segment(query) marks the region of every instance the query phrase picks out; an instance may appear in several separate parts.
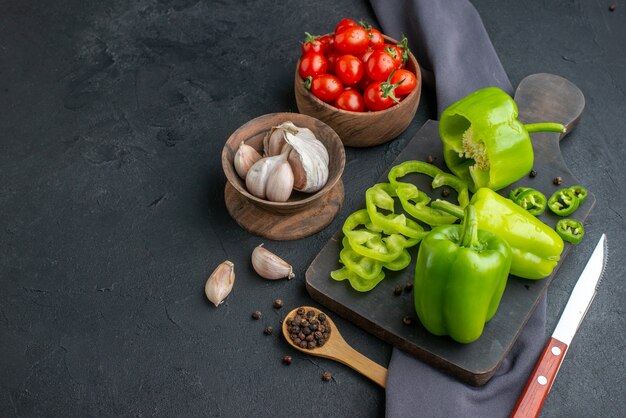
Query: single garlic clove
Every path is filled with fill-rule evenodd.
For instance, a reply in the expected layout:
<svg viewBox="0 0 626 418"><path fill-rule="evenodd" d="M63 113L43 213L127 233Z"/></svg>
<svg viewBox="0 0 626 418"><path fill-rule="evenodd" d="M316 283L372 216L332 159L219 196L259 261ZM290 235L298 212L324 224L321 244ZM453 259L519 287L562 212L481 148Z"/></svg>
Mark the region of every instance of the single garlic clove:
<svg viewBox="0 0 626 418"><path fill-rule="evenodd" d="M288 145L285 140L285 130L279 127L272 127L266 135L263 140L263 144L265 156L275 156L281 154Z"/></svg>
<svg viewBox="0 0 626 418"><path fill-rule="evenodd" d="M263 157L253 148L253 147L242 142L239 147L234 157L234 167L237 173L244 181L251 166Z"/></svg>
<svg viewBox="0 0 626 418"><path fill-rule="evenodd" d="M269 173L266 184L265 193L268 200L276 202L286 202L289 198L292 192L294 184L294 175L287 159L288 154L281 154L281 162Z"/></svg>
<svg viewBox="0 0 626 418"><path fill-rule="evenodd" d="M208 279L205 285L205 293L207 297L216 307L221 304L231 291L233 287L235 279L234 264L230 261L226 260L215 269Z"/></svg>
<svg viewBox="0 0 626 418"><path fill-rule="evenodd" d="M254 269L262 278L273 280L285 278L290 279L295 277L292 266L279 257L263 247L263 243L254 249L251 258Z"/></svg>
<svg viewBox="0 0 626 418"><path fill-rule="evenodd" d="M292 149L289 154L288 159L289 164L291 167L294 178L294 182L293 187L297 190L301 190L306 187L307 177L298 153L295 149Z"/></svg>
<svg viewBox="0 0 626 418"><path fill-rule="evenodd" d="M266 199L266 188L268 179L271 172L285 159L282 155L271 157L266 157L262 158L252 165L245 179L247 191L257 197L262 199Z"/></svg>

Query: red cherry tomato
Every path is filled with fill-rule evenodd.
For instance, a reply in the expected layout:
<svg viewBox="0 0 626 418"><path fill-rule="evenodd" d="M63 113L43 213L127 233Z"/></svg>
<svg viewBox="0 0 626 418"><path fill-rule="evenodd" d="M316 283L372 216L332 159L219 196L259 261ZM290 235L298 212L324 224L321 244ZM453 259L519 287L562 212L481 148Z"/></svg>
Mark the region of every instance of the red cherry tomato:
<svg viewBox="0 0 626 418"><path fill-rule="evenodd" d="M334 45L336 49L344 53L354 55L358 55L364 52L367 48L369 43L369 39L367 30L360 26L350 26L334 34Z"/></svg>
<svg viewBox="0 0 626 418"><path fill-rule="evenodd" d="M327 70L326 72L330 74L335 74L335 71L336 63L339 57L343 56L344 54L339 51L338 52L335 48L329 52L327 52L326 57L328 65L327 66Z"/></svg>
<svg viewBox="0 0 626 418"><path fill-rule="evenodd" d="M368 59L374 51L370 46L365 52L358 57L364 64L366 63Z"/></svg>
<svg viewBox="0 0 626 418"><path fill-rule="evenodd" d="M310 85L310 90L316 97L325 102L329 103L333 103L335 100L344 89L343 85L338 77L330 74L321 74L312 78Z"/></svg>
<svg viewBox="0 0 626 418"><path fill-rule="evenodd" d="M325 53L326 54L333 50L334 50L334 36L332 35L324 35L319 38L319 41L324 45Z"/></svg>
<svg viewBox="0 0 626 418"><path fill-rule="evenodd" d="M347 54L339 57L336 62L335 67L335 73L343 83L345 85L351 86L359 82L364 73L364 67L362 62L356 57L352 55Z"/></svg>
<svg viewBox="0 0 626 418"><path fill-rule="evenodd" d="M374 28L370 28L368 31L369 42L369 46L374 49L379 49L384 48L385 42L383 35L379 30Z"/></svg>
<svg viewBox="0 0 626 418"><path fill-rule="evenodd" d="M387 50L375 50L366 61L365 70L369 78L375 81L385 81L389 76L398 66L394 58Z"/></svg>
<svg viewBox="0 0 626 418"><path fill-rule="evenodd" d="M336 34L348 27L360 26L358 24L358 23L351 19L345 18L344 18L336 25L334 33Z"/></svg>
<svg viewBox="0 0 626 418"><path fill-rule="evenodd" d="M394 91L397 97L404 97L411 93L415 89L417 85L417 79L415 74L408 70L404 69L398 69L391 75L390 83L394 85L398 84Z"/></svg>
<svg viewBox="0 0 626 418"><path fill-rule="evenodd" d="M309 52L301 58L298 70L301 77L304 79L310 76L314 76L325 73L327 69L328 65L326 57L322 54L318 52Z"/></svg>
<svg viewBox="0 0 626 418"><path fill-rule="evenodd" d="M385 45L384 46L384 50L390 54L396 63L398 69L401 67L403 63L403 50L400 46L387 44Z"/></svg>
<svg viewBox="0 0 626 418"><path fill-rule="evenodd" d="M396 104L396 99L393 93L394 87L385 81L376 81L369 85L364 92L364 102L367 109L374 111L384 110Z"/></svg>
<svg viewBox="0 0 626 418"><path fill-rule="evenodd" d="M365 107L364 100L360 93L353 89L348 88L341 93L340 93L335 102L335 107L345 110L356 112L361 112L365 111Z"/></svg>
<svg viewBox="0 0 626 418"><path fill-rule="evenodd" d="M322 43L320 36L312 35L306 31L305 33L306 37L301 46L302 57L303 56L310 52L316 52L324 54L326 51L327 44Z"/></svg>

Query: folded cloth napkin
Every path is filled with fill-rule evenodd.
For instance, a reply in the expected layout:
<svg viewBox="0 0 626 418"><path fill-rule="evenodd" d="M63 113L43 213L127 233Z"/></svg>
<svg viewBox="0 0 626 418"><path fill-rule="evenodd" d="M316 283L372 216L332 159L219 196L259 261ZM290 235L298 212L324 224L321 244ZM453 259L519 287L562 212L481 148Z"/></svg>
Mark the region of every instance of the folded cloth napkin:
<svg viewBox="0 0 626 418"><path fill-rule="evenodd" d="M438 115L449 105L475 90L490 86L497 86L512 95L513 89L477 11L468 0L369 0L384 33L398 40L403 34L407 37L411 49L418 59L425 83L436 90ZM545 342L546 300L544 296L511 351L497 371L486 385L477 388L467 385L397 349L393 350L389 370L386 393L386 412L388 417L490 417L509 416L539 356Z"/></svg>

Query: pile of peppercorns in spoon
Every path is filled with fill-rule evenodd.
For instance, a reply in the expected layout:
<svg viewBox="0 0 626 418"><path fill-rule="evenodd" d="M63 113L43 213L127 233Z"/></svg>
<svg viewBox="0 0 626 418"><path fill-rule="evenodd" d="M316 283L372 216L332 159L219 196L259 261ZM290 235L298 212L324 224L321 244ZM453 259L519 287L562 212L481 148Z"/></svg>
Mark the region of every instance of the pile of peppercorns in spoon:
<svg viewBox="0 0 626 418"><path fill-rule="evenodd" d="M289 317L285 320L290 339L299 347L305 349L312 349L323 346L330 336L331 328L326 316L323 312L317 313L312 310L307 310L301 307L296 310L294 317Z"/></svg>

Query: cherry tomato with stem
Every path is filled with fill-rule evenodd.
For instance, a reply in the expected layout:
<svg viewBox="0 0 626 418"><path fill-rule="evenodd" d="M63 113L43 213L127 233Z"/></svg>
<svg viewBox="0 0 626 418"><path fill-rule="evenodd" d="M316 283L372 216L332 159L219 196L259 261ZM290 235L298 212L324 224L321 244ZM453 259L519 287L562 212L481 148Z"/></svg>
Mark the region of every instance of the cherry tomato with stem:
<svg viewBox="0 0 626 418"><path fill-rule="evenodd" d="M334 34L334 47L338 50L344 53L354 55L358 55L366 51L368 47L369 41L368 33L365 28L358 26L350 26Z"/></svg>
<svg viewBox="0 0 626 418"><path fill-rule="evenodd" d="M301 58L298 70L301 77L305 79L310 76L314 76L325 73L328 67L328 63L326 57L322 54L318 52L309 52Z"/></svg>
<svg viewBox="0 0 626 418"><path fill-rule="evenodd" d="M351 19L345 18L344 18L336 25L334 33L336 34L346 28L351 27L359 26L357 22Z"/></svg>
<svg viewBox="0 0 626 418"><path fill-rule="evenodd" d="M375 81L383 81L387 80L389 76L398 66L397 62L390 52L386 49L384 50L375 50L370 56L365 64L365 71L369 78Z"/></svg>
<svg viewBox="0 0 626 418"><path fill-rule="evenodd" d="M377 29L371 27L368 31L369 43L369 47L373 48L374 49L380 49L384 48L385 44L385 40L383 36L382 32Z"/></svg>
<svg viewBox="0 0 626 418"><path fill-rule="evenodd" d="M365 112L365 106L363 96L357 91L353 89L348 88L340 93L335 102L335 107L345 110L349 111L358 112Z"/></svg>
<svg viewBox="0 0 626 418"><path fill-rule="evenodd" d="M392 74L390 80L390 84L397 84L397 87L395 89L395 93L397 97L404 97L411 93L417 86L417 79L416 75L412 72L408 70L404 69L396 69Z"/></svg>
<svg viewBox="0 0 626 418"><path fill-rule="evenodd" d="M306 37L301 46L302 57L303 56L310 52L316 52L320 53L325 54L327 46L321 40L322 36L313 35L307 32L305 32Z"/></svg>
<svg viewBox="0 0 626 418"><path fill-rule="evenodd" d="M393 85L386 81L376 81L369 85L365 90L363 95L366 108L372 111L376 111L388 109L400 101L394 96L394 91L397 85Z"/></svg>
<svg viewBox="0 0 626 418"><path fill-rule="evenodd" d="M321 74L314 77L308 77L305 81L305 87L318 98L323 101L329 103L333 103L340 93L344 91L344 86L339 78L330 74Z"/></svg>
<svg viewBox="0 0 626 418"><path fill-rule="evenodd" d="M349 86L357 84L363 76L365 70L362 62L357 57L347 54L339 57L336 62L335 67L335 73L343 83L344 85Z"/></svg>

